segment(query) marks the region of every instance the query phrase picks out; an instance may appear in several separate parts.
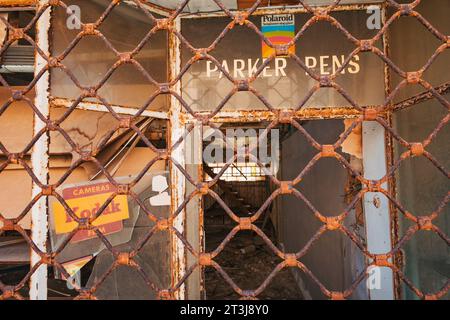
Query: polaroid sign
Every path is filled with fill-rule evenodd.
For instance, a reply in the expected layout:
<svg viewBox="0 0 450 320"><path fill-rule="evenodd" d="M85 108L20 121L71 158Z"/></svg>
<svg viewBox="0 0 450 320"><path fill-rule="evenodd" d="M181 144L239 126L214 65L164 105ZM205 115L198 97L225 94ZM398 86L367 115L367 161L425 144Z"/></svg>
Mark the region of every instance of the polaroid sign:
<svg viewBox="0 0 450 320"><path fill-rule="evenodd" d="M292 41L295 36L295 18L293 14L285 14L281 15L267 15L262 17L261 24L261 28L262 32L267 39L274 45L282 45L287 44ZM263 41L262 44L262 56L264 59L268 58L274 54L275 49L270 47L267 43ZM292 53L295 53L295 46L291 46L288 50Z"/></svg>

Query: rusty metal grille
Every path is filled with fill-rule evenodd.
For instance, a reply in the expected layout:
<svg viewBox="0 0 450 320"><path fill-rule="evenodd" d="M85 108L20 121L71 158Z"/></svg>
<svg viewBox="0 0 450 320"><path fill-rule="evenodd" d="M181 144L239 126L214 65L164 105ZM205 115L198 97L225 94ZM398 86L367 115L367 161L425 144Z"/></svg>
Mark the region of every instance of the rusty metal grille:
<svg viewBox="0 0 450 320"><path fill-rule="evenodd" d="M73 284L78 293L77 299L96 299L96 291L116 268L126 266L134 269L140 274L142 281L162 299L181 299L185 297L185 285L194 271L214 268L231 288L244 299L258 298L279 272L286 268L298 268L318 285L324 296L335 300L348 298L367 277L367 270L371 265L392 269L396 288L406 284L420 299L440 299L449 292L450 282L436 292L425 292L410 281L399 266L399 255L403 246L419 231L434 233L448 246L450 241L447 234L433 222L446 212L449 195L436 204L436 211L416 215L408 211L395 196L395 175L402 162L414 157L425 157L448 179L449 171L426 149L449 122L450 103L444 95L448 92L448 82L436 88L423 78L423 74L450 45L449 36L442 33L415 8L425 1L417 0L402 5L393 0L384 1L382 7L394 13L385 16L382 27L372 39L356 39L332 14L336 11L356 10L366 5L345 5L337 0L326 6L311 6L300 0L290 8L262 9L267 1L257 0L247 9L230 10L219 0L212 0L221 10L215 13L230 18L227 26L210 46L196 49L180 32L180 20L184 15L183 10L192 0L184 0L177 9L164 11L167 17L157 18L146 1L128 0L144 13L153 27L136 48L128 52L119 52L101 31L101 25L122 1L113 0L96 22L84 24L75 40L58 56L51 56L48 34L51 23L51 12L57 7L68 9L63 0L43 1L0 1L1 6L36 6L35 16L25 28L16 28L0 17L7 28L8 36L0 51L1 58L14 41L26 41L34 47L36 53L35 76L24 90L14 91L1 75L0 82L11 91L9 98L0 108L0 117L14 101L24 101L34 112L34 136L20 153L12 153L0 142L1 154L8 159L0 164L0 175L8 165L15 164L25 168L33 183L33 195L25 209L14 219L5 218L0 212L0 233L11 231L19 232L27 242L32 252L30 271L20 282L12 286L0 283L0 299L24 299L19 292L30 282L30 297L34 299L46 297L47 267L53 267L66 277L71 277L56 258L79 230L93 230L116 260L92 287L83 287ZM235 159L226 164L212 181L203 181L204 175L197 180L190 175L184 165L182 150L186 136L199 123L219 130L218 123L237 120L241 122L269 121L266 132L281 124L288 124L297 129L318 153L293 181L281 181L272 175L268 176L275 189L258 211L250 217L238 217L212 188ZM342 232L359 248L368 261L366 268L349 288L341 292L333 291L326 287L302 261L313 245L324 234L332 231ZM322 226L299 252L282 252L255 223L275 198L289 195L305 202ZM393 226L398 214L413 223L402 237L393 237L392 249L382 254L373 254L343 222L357 203L369 192L381 193L388 198ZM350 201L348 208L338 216L328 217L317 209L301 192L294 188L321 158L334 158L363 186ZM215 259L241 230L253 230L281 260L269 276L257 288L240 288ZM354 50L345 60L344 65L330 75L320 75L311 70L289 47L299 40L307 30L319 22L326 22L338 30L354 45ZM93 223L117 195L126 195L134 199L155 225L131 252L119 252ZM411 71L402 70L389 58L387 42L381 50L374 43L385 39L389 26L406 16L414 18L421 24L439 41L440 45L420 69ZM257 77L278 56L287 56L314 80L315 84L294 109L281 110L272 105L253 85ZM386 131L388 172L379 180L366 179L361 172L355 171L338 149L355 128L365 122L378 122ZM190 244L185 234L185 209L196 196L208 196L216 199L236 225L215 250L207 252ZM237 79L214 58L216 46L237 26L247 27L276 52L261 65L253 76L243 80ZM115 188L114 193L90 220L79 218L57 190L77 167L87 162L94 164ZM157 156L149 160L139 175L129 184L118 183L96 158L111 136L120 129L133 130ZM376 106L360 106L338 82L340 74L352 57L359 53L373 54L383 61L386 71L386 96L383 104ZM192 65L203 60L211 61L233 85L233 89L223 101L209 112L196 112L181 94L181 80ZM87 98L97 98L106 112L117 120L117 126L107 134L96 150L87 152L70 137L61 125ZM149 93L147 103L131 114L124 114L100 95L99 90L115 70L126 63L134 66L135 70L156 86L157 91ZM100 82L82 85L63 61L84 37L92 37L106 44L116 54L117 60ZM172 200L170 217L166 219L157 218L131 189L156 161L167 160L170 166ZM392 126L392 113L430 99L436 99L447 114L423 141L405 141ZM170 233L172 241L171 286L159 288L133 258L155 233ZM256 14L263 14L265 10L281 13L291 10L310 14L310 18L295 35L294 41L286 45L273 45L249 18ZM134 58L145 44L152 42L152 36L161 31L167 32L169 44L169 79L167 83L158 83ZM168 145L167 149L157 149L136 124L139 118L156 98L163 95L168 96L170 108L165 115L169 124ZM48 200L51 196L58 200L78 226L60 247L52 251L46 248L47 238ZM74 87L81 91L80 96L68 104L63 116L52 121L48 113L53 100L49 95L49 75L51 69L59 69L72 79ZM78 158L57 183L49 184L48 175L49 139L52 131L62 135ZM302 120L355 119L334 144L321 144L302 127ZM305 104L312 95L322 88L332 88L345 98L349 108L304 108ZM265 105L266 110L223 112L223 108L229 99L238 92L249 92ZM414 84L423 87L423 93L400 103L394 103L393 99L403 87ZM31 211L32 218L32 233L28 234L18 223ZM181 46L187 47L193 55L183 66L179 55ZM393 158L392 147L394 141L407 149L397 158ZM399 84L390 89L388 76L392 73L401 78ZM189 266L185 261L188 253L194 257L195 263ZM194 191L185 194L186 183L194 186ZM33 89L36 93L36 100L26 97ZM37 36L34 40L29 34L35 26ZM31 165L25 156L31 153Z"/></svg>

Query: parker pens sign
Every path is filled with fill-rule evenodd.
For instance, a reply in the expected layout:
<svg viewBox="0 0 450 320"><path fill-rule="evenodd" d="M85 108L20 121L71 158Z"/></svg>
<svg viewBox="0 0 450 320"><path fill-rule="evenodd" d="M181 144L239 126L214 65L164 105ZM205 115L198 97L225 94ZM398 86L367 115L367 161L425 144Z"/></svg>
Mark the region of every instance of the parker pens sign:
<svg viewBox="0 0 450 320"><path fill-rule="evenodd" d="M100 183L66 188L62 192L62 196L77 217L84 218L89 218L95 215L115 190L115 187L109 183ZM99 227L100 231L105 235L116 233L123 230L123 220L129 219L129 212L128 203L126 195L117 195L109 204L99 217L93 223L93 225ZM59 202L55 202L53 206L54 222L56 234L64 234L72 232L78 225ZM79 242L97 237L93 230L79 230L72 239L71 242Z"/></svg>
<svg viewBox="0 0 450 320"><path fill-rule="evenodd" d="M301 107L325 108L330 107L351 107L351 103L334 88L322 88L310 95L311 91L319 82L307 73L306 69L317 77L335 75L334 80L358 104L362 106L378 105L384 103L384 67L382 59L371 53L362 52L354 53L355 45L338 29L329 23L315 23L294 42L295 36L310 19L310 15L306 13L294 13L292 14L273 14L252 16L247 19L274 45L292 44L289 48L289 56L273 56L273 49L254 30L245 26L237 26L220 40L210 54L215 59L207 59L196 62L184 74L182 80L182 95L188 105L195 111L211 111L221 106L221 111L242 110L267 110L267 105L281 109L297 109ZM230 23L228 17L210 17L212 18L183 19L181 31L195 48L208 48ZM333 16L345 26L353 36L359 39L369 39L375 36L378 30L367 27L367 19L371 16L364 10L333 12ZM231 95L235 86L232 80L249 79L252 92L237 92ZM188 47L182 46L182 62L184 66L193 56ZM382 51L382 44L379 40L375 45Z"/></svg>

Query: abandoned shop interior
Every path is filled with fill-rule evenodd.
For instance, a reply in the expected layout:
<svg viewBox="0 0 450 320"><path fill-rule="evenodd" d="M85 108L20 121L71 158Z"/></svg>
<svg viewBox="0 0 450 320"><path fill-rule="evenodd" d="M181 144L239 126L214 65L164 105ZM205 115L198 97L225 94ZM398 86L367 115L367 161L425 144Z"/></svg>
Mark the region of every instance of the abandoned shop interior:
<svg viewBox="0 0 450 320"><path fill-rule="evenodd" d="M450 0L197 0L0 0L0 300L145 299L230 300L234 299L291 300L449 300L450 283L449 151L450 89Z"/></svg>

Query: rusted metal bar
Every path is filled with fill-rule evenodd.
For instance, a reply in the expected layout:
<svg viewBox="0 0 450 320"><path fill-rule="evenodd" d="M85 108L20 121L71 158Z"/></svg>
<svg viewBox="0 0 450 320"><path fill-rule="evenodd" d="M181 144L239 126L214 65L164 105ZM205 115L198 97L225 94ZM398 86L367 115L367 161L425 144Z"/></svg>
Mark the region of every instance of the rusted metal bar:
<svg viewBox="0 0 450 320"><path fill-rule="evenodd" d="M391 238L391 243L397 243L400 235L399 218L395 206L389 201L390 224ZM385 131L386 149L386 161L388 168L392 167L394 164L394 138ZM386 64L384 66L384 75L385 97L390 95L392 90L391 85L392 80L390 67ZM393 285L394 289L393 296L394 299L400 299L401 293L401 284L398 275L394 273L393 278ZM383 32L382 37L384 55L388 57L390 56L390 40L388 32ZM393 175L388 179L387 183L390 195L395 196L397 193L396 177ZM383 3L382 10L382 26L386 25L388 18L388 6ZM391 106L382 109L387 109L386 114L384 115L387 121L392 124L393 111ZM396 266L399 266L399 262L395 256L392 260ZM374 293L375 297L378 293ZM386 275L386 270L384 272Z"/></svg>
<svg viewBox="0 0 450 320"><path fill-rule="evenodd" d="M175 146L175 145L184 135L185 128L181 116L181 104L177 98L172 95L170 101L170 130L169 149L171 149L170 158L177 162L182 167L184 167L185 161L185 145L184 141ZM172 201L171 205L172 211L172 215L182 205L185 197L186 181L182 172L171 162L170 178L172 194ZM172 259L173 277L173 281L174 285L178 283L183 276L186 269L186 254L184 244L175 233L172 233L173 249ZM181 69L181 43L172 31L169 35L169 45L170 75L171 79L177 76ZM184 234L185 226L186 215L184 207L176 216L173 222L173 228L181 234ZM185 285L184 282L174 294L175 298L180 299L184 299L185 295ZM178 31L181 31L181 23L180 18L176 18L173 22L173 28ZM181 96L181 83L178 81L174 86L173 91Z"/></svg>
<svg viewBox="0 0 450 320"><path fill-rule="evenodd" d="M288 5L265 7L263 8L259 7L250 15L255 16L270 14L288 14L303 13L307 13L310 11L300 4L298 5ZM356 4L341 4L336 6L331 10L336 12L340 11L344 11L365 10L370 6L382 3L385 0L374 0L370 3ZM217 11L215 12L184 13L180 14L181 18L191 19L196 18L202 18L223 17L228 15L222 11ZM327 7L330 5L324 5L320 6L315 6L314 9L319 10ZM230 10L230 12L234 13L238 12L242 12L244 10Z"/></svg>
<svg viewBox="0 0 450 320"><path fill-rule="evenodd" d="M35 11L36 7L34 6L21 6L17 7L0 7L0 12L10 12L15 11L13 12L26 11Z"/></svg>
<svg viewBox="0 0 450 320"><path fill-rule="evenodd" d="M38 4L39 0L0 0L0 6L3 7L12 7L19 6L17 7L29 6L33 6L37 4Z"/></svg>
<svg viewBox="0 0 450 320"><path fill-rule="evenodd" d="M399 102L393 105L392 109L393 111L397 111L416 105L434 98L433 94L428 90L415 95L414 96ZM435 91L442 95L447 95L450 91L450 82L446 82L434 88Z"/></svg>
<svg viewBox="0 0 450 320"><path fill-rule="evenodd" d="M301 120L313 120L336 119L346 119L359 117L364 114L362 111L352 107L333 107L318 108L303 108L297 111L291 110L280 110L276 112L265 110L250 110L222 111L217 113L210 121L216 123L227 123L232 122L236 123L243 122L249 122L272 121L277 120L284 116L288 116L294 119ZM183 115L184 121L189 122L209 115L209 112L199 112L195 114L195 117L186 111ZM379 106L373 106L365 108L376 108ZM379 115L383 115L381 111Z"/></svg>
<svg viewBox="0 0 450 320"><path fill-rule="evenodd" d="M81 102L77 104L76 109L93 111L104 112L109 112L109 109L105 105L97 103ZM111 105L111 109L118 114L125 115L134 115L137 113L138 109L133 108L114 105ZM52 106L57 107L64 107L68 108L72 106L74 102L73 100L62 98L51 98L50 102ZM141 116L153 118L158 119L168 119L168 112L154 111L146 110L141 113Z"/></svg>
<svg viewBox="0 0 450 320"><path fill-rule="evenodd" d="M42 135L34 144L32 151L31 160L33 172L38 180L44 186L41 186L33 180L32 189L32 199L41 193L41 198L35 203L31 210L32 230L32 234L31 238L34 243L41 252L46 253L48 248L46 248L48 233L48 194L45 196L43 191L49 183L49 133L46 129L47 125L36 113L34 116L34 135ZM37 109L45 119L49 120L50 114L49 94L50 86L49 70L42 74L42 71L48 69L46 60L37 50L35 53L35 76L40 75L40 79L37 81L35 89L36 93L35 101L35 105ZM45 300L47 297L47 265L43 264L31 275L30 282L30 299L39 300ZM47 8L39 20L36 27L37 32L36 37L36 43L44 54L48 56L50 48L49 39L51 8ZM41 255L32 250L31 255L31 266L33 267L41 263ZM47 0L42 0L38 2L40 8L44 8L48 2Z"/></svg>

